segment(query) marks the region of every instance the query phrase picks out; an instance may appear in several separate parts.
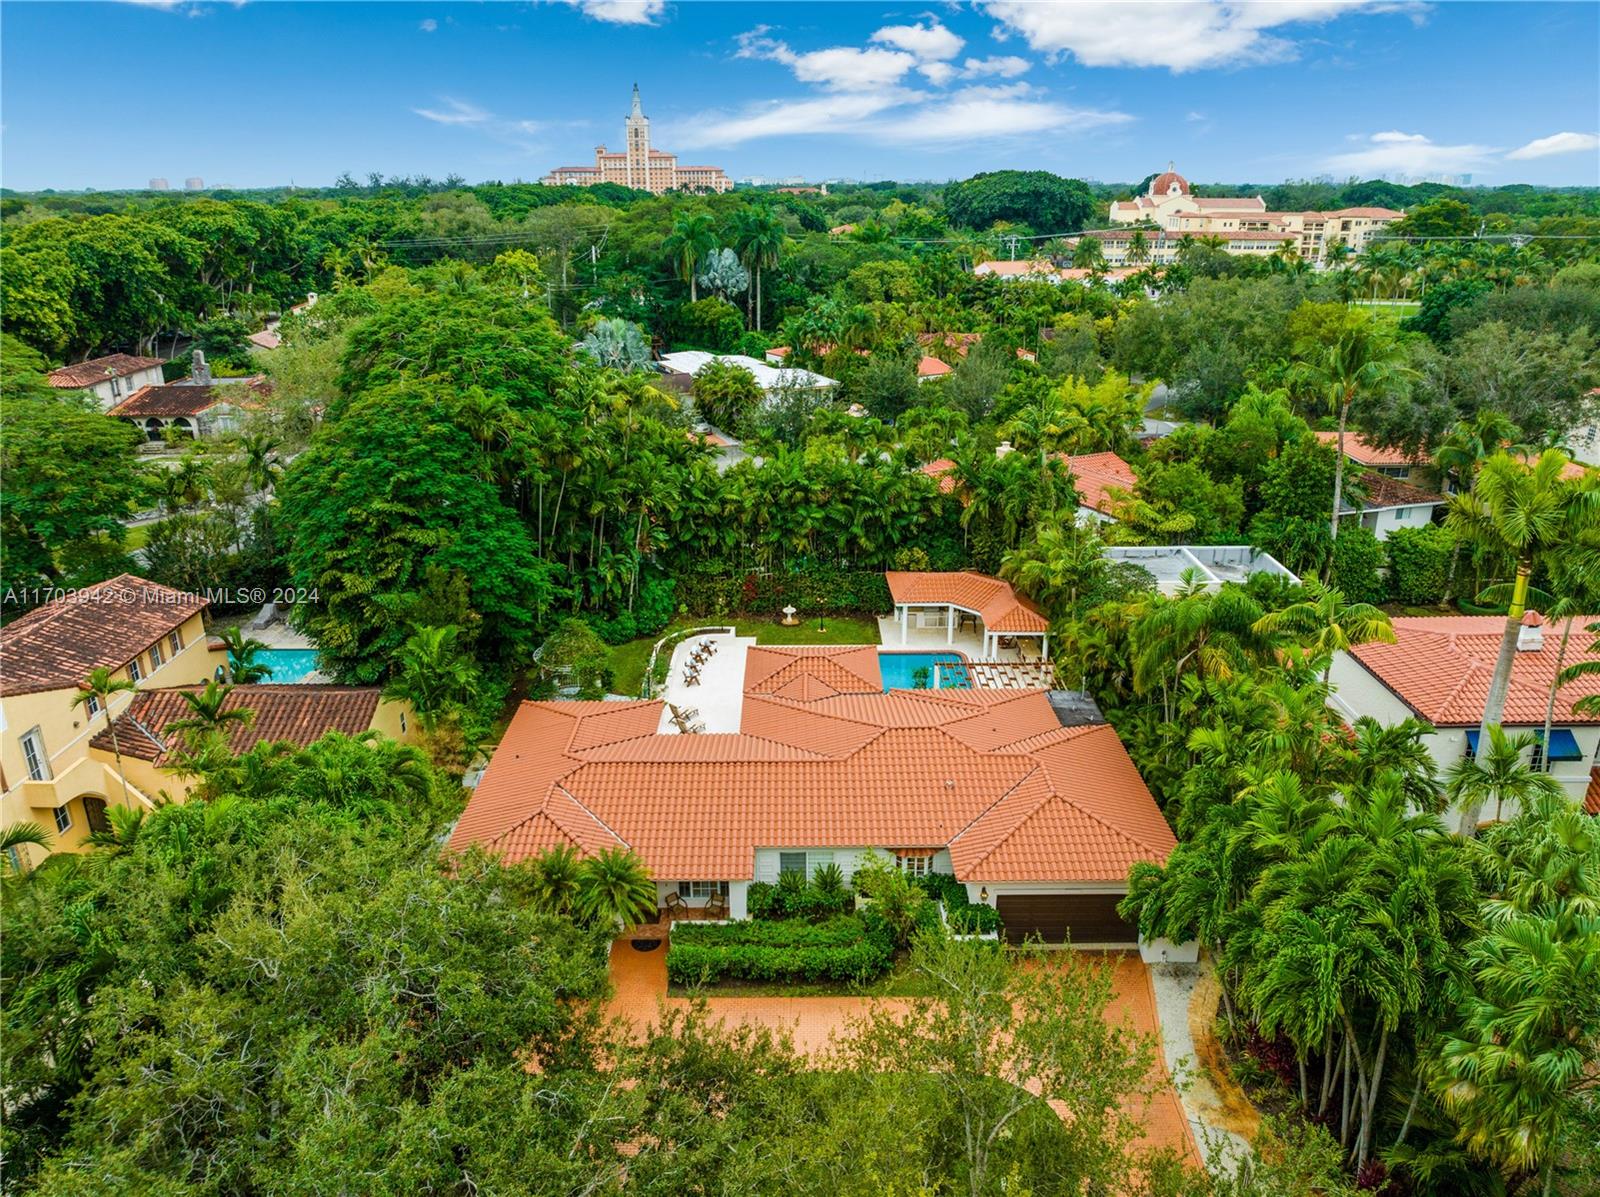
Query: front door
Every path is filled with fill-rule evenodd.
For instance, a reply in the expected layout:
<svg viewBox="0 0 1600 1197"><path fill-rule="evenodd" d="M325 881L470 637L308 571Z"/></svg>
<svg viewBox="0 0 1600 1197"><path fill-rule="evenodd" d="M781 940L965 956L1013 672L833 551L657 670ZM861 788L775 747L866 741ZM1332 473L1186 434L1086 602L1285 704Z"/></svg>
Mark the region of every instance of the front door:
<svg viewBox="0 0 1600 1197"><path fill-rule="evenodd" d="M110 831L110 824L106 814L107 804L105 800L96 796L85 796L81 799L84 809L86 822L90 833Z"/></svg>

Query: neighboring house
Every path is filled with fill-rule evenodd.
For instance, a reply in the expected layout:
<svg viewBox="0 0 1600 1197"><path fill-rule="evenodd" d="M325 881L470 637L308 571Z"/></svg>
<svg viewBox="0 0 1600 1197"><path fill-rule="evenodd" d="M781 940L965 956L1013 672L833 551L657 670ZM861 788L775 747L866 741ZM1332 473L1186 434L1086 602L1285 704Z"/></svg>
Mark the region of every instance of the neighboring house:
<svg viewBox="0 0 1600 1197"><path fill-rule="evenodd" d="M710 447L716 454L715 468L720 472L724 472L748 456L743 447L743 442L705 422L698 422L687 434L690 439Z"/></svg>
<svg viewBox="0 0 1600 1197"><path fill-rule="evenodd" d="M749 885L836 865L848 880L869 848L886 854L908 873L952 872L972 900L996 906L1013 941L1030 936L1082 946L1132 946L1138 935L1116 912L1133 863L1163 863L1176 845L1173 835L1115 732L1083 696L1054 691L962 689L884 691L876 648L747 648L737 732L664 735L662 702L523 702L450 838L456 851L478 844L515 862L561 846L589 856L610 847L631 850L656 878L658 905L674 892L692 906L723 896L734 919L746 917Z"/></svg>
<svg viewBox="0 0 1600 1197"><path fill-rule="evenodd" d="M247 339L253 348L265 351L274 350L281 347L282 339L277 329L277 321L272 321L266 328L251 334Z"/></svg>
<svg viewBox="0 0 1600 1197"><path fill-rule="evenodd" d="M1432 523L1435 511L1447 502L1443 495L1421 489L1406 482L1373 471L1346 480L1347 487L1352 487L1363 496L1359 506L1349 501L1353 492L1347 488L1341 513L1348 515L1358 515L1361 526L1373 532L1380 542L1398 528L1423 527Z"/></svg>
<svg viewBox="0 0 1600 1197"><path fill-rule="evenodd" d="M994 659L1001 638L1027 643L1038 650L1032 654L1041 661L1049 658L1049 620L1036 605L1016 592L1009 582L973 571L887 571L885 575L895 609L894 622L898 625L900 644L907 644L911 629L944 629L947 643L953 643L957 631L970 621L982 638L982 659Z"/></svg>
<svg viewBox="0 0 1600 1197"><path fill-rule="evenodd" d="M1152 227L1146 236L1153 242L1158 232L1174 247L1179 236L1221 238L1228 253L1256 254L1272 252L1289 243L1303 259L1322 262L1328 248L1341 243L1360 253L1371 238L1405 215L1400 211L1378 207L1358 207L1329 211L1268 211L1262 197L1194 197L1188 181L1170 168L1154 177L1145 193L1130 201L1113 201L1107 214L1114 225L1144 224Z"/></svg>
<svg viewBox="0 0 1600 1197"><path fill-rule="evenodd" d="M1085 232L1080 236L1098 241L1111 271L1102 272L1107 278L1126 273L1135 234L1142 233L1146 252L1145 265L1168 265L1177 261L1183 239L1202 236L1219 241L1224 251L1232 255L1255 256L1272 255L1286 244L1297 244L1298 239L1293 233L1271 230L1249 231L1236 230L1210 231L1202 234L1173 232L1155 228L1127 228ZM1069 242L1076 245L1078 237Z"/></svg>
<svg viewBox="0 0 1600 1197"><path fill-rule="evenodd" d="M206 599L126 574L53 601L22 615L0 631L0 825L34 821L51 833L53 848L75 849L90 830L105 826L105 806L122 801L121 778L88 748L92 736L105 725L105 712L75 705L79 684L97 667L140 685L190 685L211 678L223 659L209 651L203 621ZM121 716L136 697L124 692L109 699L113 716ZM147 802L155 796L129 783L135 803Z"/></svg>
<svg viewBox="0 0 1600 1197"><path fill-rule="evenodd" d="M380 688L297 683L240 685L233 687L224 703L224 710L247 709L254 713L250 724L230 724L228 747L237 755L264 742L286 742L303 749L330 731L353 736L372 730L398 742L415 739L415 717L408 703L383 699ZM166 771L182 748L179 734L170 725L193 714L182 694L198 692L198 686L142 690L115 719L116 742L101 717L90 743L91 754L114 775L117 749L121 752L124 775L135 789L150 796L163 789L180 798L189 792L191 782Z"/></svg>
<svg viewBox="0 0 1600 1197"><path fill-rule="evenodd" d="M1367 643L1336 655L1333 664L1331 705L1349 720L1366 714L1387 727L1413 716L1434 726L1423 741L1442 773L1474 749L1506 620L1500 616L1393 617L1395 644ZM1561 688L1556 695L1550 753L1536 747L1532 756L1576 799L1600 792L1594 769L1600 747L1600 716L1574 714L1573 702L1596 689L1591 681L1581 680ZM1503 719L1507 732L1542 732L1551 683L1556 674L1561 628L1548 626L1537 612L1528 612L1520 632ZM1585 627L1597 617L1577 615L1563 664L1595 659Z"/></svg>
<svg viewBox="0 0 1600 1197"><path fill-rule="evenodd" d="M270 393L270 385L264 374L251 377L210 383L187 381L143 388L111 409L107 415L129 422L143 433L148 442L161 442L168 427L186 436L202 439L237 431L245 413L259 404L243 397L238 388L259 399Z"/></svg>
<svg viewBox="0 0 1600 1197"><path fill-rule="evenodd" d="M1206 591L1217 591L1225 582L1243 583L1256 573L1281 577L1298 584L1299 578L1269 554L1248 545L1188 545L1142 546L1108 546L1102 555L1109 561L1137 565L1151 574L1157 589L1162 594L1171 595L1197 581Z"/></svg>
<svg viewBox="0 0 1600 1197"><path fill-rule="evenodd" d="M926 332L918 334L917 340L924 348L941 350L965 359L973 347L981 343L983 334L974 332ZM1018 360L1037 361L1037 354L1032 350L1019 347L1015 350ZM1040 335L1048 340L1054 330L1043 329Z"/></svg>
<svg viewBox="0 0 1600 1197"><path fill-rule="evenodd" d="M1065 281L1061 271L1048 258L1027 260L992 260L979 263L973 267L973 274L978 277L993 276L1003 280L1014 280L1021 279L1057 283Z"/></svg>
<svg viewBox="0 0 1600 1197"><path fill-rule="evenodd" d="M775 366L745 355L720 355L698 350L685 350L661 355L659 362L663 372L684 374L694 376L709 363L717 361L745 369L753 375L769 399L784 391L795 389L823 391L838 387L838 381L805 369Z"/></svg>
<svg viewBox="0 0 1600 1197"><path fill-rule="evenodd" d="M919 467L919 471L936 482L941 493L952 494L957 489L956 462L947 458L938 458Z"/></svg>
<svg viewBox="0 0 1600 1197"><path fill-rule="evenodd" d="M952 370L951 366L936 357L924 355L919 358L916 371L918 384L923 383L948 375ZM784 367L793 351L790 346L779 346L768 349L765 353L765 358L770 365ZM831 352L831 345L820 346L820 353ZM865 356L866 350L857 351Z"/></svg>
<svg viewBox="0 0 1600 1197"><path fill-rule="evenodd" d="M1131 467L1117 453L1106 451L1092 454L1072 455L1059 454L1055 455L1071 472L1079 502L1076 514L1080 522L1116 523L1114 492L1121 492L1124 500L1135 493L1137 479Z"/></svg>
<svg viewBox="0 0 1600 1197"><path fill-rule="evenodd" d="M47 376L48 384L57 389L89 391L94 394L103 409L108 409L142 387L161 384L164 380L162 358L142 357L119 353L70 365L51 371Z"/></svg>
<svg viewBox="0 0 1600 1197"><path fill-rule="evenodd" d="M1354 431L1346 431L1344 446L1346 459L1368 471L1421 486L1432 485L1436 471L1427 455L1407 453L1401 450L1378 445L1362 434ZM1315 437L1329 447L1337 447L1338 435L1336 431L1316 431Z"/></svg>

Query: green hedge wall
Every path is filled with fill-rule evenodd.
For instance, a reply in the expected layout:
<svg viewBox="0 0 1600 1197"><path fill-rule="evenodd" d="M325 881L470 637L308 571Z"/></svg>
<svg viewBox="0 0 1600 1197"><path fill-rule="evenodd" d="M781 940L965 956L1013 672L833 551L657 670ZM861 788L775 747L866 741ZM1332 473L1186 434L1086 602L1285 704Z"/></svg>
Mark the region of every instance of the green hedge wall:
<svg viewBox="0 0 1600 1197"><path fill-rule="evenodd" d="M726 979L789 982L829 981L864 984L887 971L893 960L893 944L885 932L854 916L842 916L822 923L747 921L723 925L676 924L672 930L666 961L669 980L678 985L713 983Z"/></svg>
<svg viewBox="0 0 1600 1197"><path fill-rule="evenodd" d="M953 933L960 935L987 934L998 932L1003 925L997 910L987 905L971 902L965 885L956 880L951 874L931 873L919 879L918 883L932 899L943 902L949 927Z"/></svg>
<svg viewBox="0 0 1600 1197"><path fill-rule="evenodd" d="M776 614L786 605L793 605L804 615L824 612L885 614L893 607L883 572L872 570L845 570L827 565L761 574L751 572L699 571L680 574L675 578L679 600L695 616L716 616L746 614Z"/></svg>
<svg viewBox="0 0 1600 1197"><path fill-rule="evenodd" d="M1438 524L1425 527L1395 529L1384 543L1388 557L1390 586L1396 601L1409 605L1431 605L1440 603L1444 596L1450 557L1454 544L1451 534Z"/></svg>

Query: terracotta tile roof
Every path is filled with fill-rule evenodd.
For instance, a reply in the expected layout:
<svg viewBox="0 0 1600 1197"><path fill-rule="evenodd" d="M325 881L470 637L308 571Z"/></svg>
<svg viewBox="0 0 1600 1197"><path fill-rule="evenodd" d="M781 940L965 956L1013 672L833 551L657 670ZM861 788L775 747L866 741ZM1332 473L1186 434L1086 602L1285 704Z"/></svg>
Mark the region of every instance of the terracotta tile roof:
<svg viewBox="0 0 1600 1197"><path fill-rule="evenodd" d="M1591 815L1600 815L1600 767L1595 767L1591 769L1590 779L1586 790L1584 802L1584 810Z"/></svg>
<svg viewBox="0 0 1600 1197"><path fill-rule="evenodd" d="M263 330L250 334L247 340L257 347L269 350L279 348L283 342L279 333L274 329L263 329Z"/></svg>
<svg viewBox="0 0 1600 1197"><path fill-rule="evenodd" d="M957 479L954 472L956 468L955 462L947 458L938 458L919 467L920 472L935 480L938 484L941 493L948 494L953 493L957 485Z"/></svg>
<svg viewBox="0 0 1600 1197"><path fill-rule="evenodd" d="M51 386L63 389L80 389L111 378L120 378L140 371L163 366L163 359L151 357L141 357L119 353L61 367L48 373L46 377Z"/></svg>
<svg viewBox="0 0 1600 1197"><path fill-rule="evenodd" d="M749 693L772 694L801 677L809 677L828 684L832 693L882 693L883 684L876 649L871 646L751 646L745 656L744 689Z"/></svg>
<svg viewBox="0 0 1600 1197"><path fill-rule="evenodd" d="M1345 456L1351 460L1369 467L1396 467L1428 464L1428 458L1422 455L1410 456L1401 450L1382 447L1372 442L1360 433L1347 431L1345 435ZM1337 431L1318 431L1314 434L1323 443L1330 446L1337 446Z"/></svg>
<svg viewBox="0 0 1600 1197"><path fill-rule="evenodd" d="M1000 579L973 572L914 572L888 571L885 576L895 604L928 605L951 604L978 613L989 632L1048 632L1048 620L1031 601L1017 594L1010 584Z"/></svg>
<svg viewBox="0 0 1600 1197"><path fill-rule="evenodd" d="M107 415L123 418L143 418L154 417L169 418L197 416L219 403L229 401L222 389L243 384L252 392L259 395L271 392L264 374L248 378L221 381L210 385L179 383L144 387L108 411ZM247 400L239 400L243 406L254 406Z"/></svg>
<svg viewBox="0 0 1600 1197"><path fill-rule="evenodd" d="M1113 504L1109 492L1114 489L1133 494L1138 481L1128 463L1115 453L1107 452L1072 456L1061 454L1055 456L1067 465L1073 475L1076 489L1081 505L1111 516Z"/></svg>
<svg viewBox="0 0 1600 1197"><path fill-rule="evenodd" d="M919 378L935 378L951 373L952 367L938 358L924 355L920 358L917 368L917 374Z"/></svg>
<svg viewBox="0 0 1600 1197"><path fill-rule="evenodd" d="M206 599L125 574L38 607L0 629L0 696L76 687L96 667L118 669L207 606Z"/></svg>
<svg viewBox="0 0 1600 1197"><path fill-rule="evenodd" d="M863 693L803 701L747 692L740 734L656 735L661 703L523 703L451 838L457 850L478 842L517 860L563 843L588 853L618 843L636 851L657 878L749 880L757 848L950 845L958 876L970 881L1121 881L1135 860L1164 861L1176 842L1112 729L1103 723L1064 728L1044 691ZM590 719L611 724L601 736L583 731ZM858 649L799 654L851 658ZM639 729L634 738L612 739L626 725Z"/></svg>
<svg viewBox="0 0 1600 1197"><path fill-rule="evenodd" d="M304 748L331 730L353 735L370 729L380 701L380 688L308 684L261 684L235 686L225 699L224 710L249 709L256 716L249 727L234 725L229 734L229 747L236 755L264 742L287 741ZM182 694L203 692L202 686L142 690L116 720L117 744L123 754L163 765L168 761L179 733L169 731L170 724L190 717L192 711ZM113 752L112 734L103 728L90 741L93 748Z"/></svg>
<svg viewBox="0 0 1600 1197"><path fill-rule="evenodd" d="M1417 714L1437 726L1474 727L1480 724L1506 620L1497 616L1448 616L1440 617L1393 617L1396 644L1365 643L1351 650L1352 656ZM1529 727L1543 724L1549 687L1556 672L1560 629L1545 625L1542 648L1516 652L1504 716L1506 726ZM1593 684L1581 679L1558 690L1554 717L1559 724L1600 724L1600 716L1573 714L1572 702L1593 690ZM1564 664L1569 665L1595 657L1585 651L1591 638L1584 629L1597 616L1578 615Z"/></svg>
<svg viewBox="0 0 1600 1197"><path fill-rule="evenodd" d="M1355 480L1365 497L1363 509L1442 505L1447 501L1443 495L1418 488L1404 481L1375 472L1367 472Z"/></svg>

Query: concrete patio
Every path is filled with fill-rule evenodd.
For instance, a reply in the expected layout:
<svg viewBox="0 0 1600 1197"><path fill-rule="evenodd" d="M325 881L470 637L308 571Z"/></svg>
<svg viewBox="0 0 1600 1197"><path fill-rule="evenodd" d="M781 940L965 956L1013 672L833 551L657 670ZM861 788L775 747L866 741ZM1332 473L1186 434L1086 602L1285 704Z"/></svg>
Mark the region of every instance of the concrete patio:
<svg viewBox="0 0 1600 1197"><path fill-rule="evenodd" d="M674 647L666 682L659 696L665 701L659 729L661 734L677 734L681 730L673 718L673 706L681 713L697 712L686 720L691 725L701 725L706 733L735 733L739 731L743 704L745 659L747 650L756 644L755 638L723 634L700 635L686 638ZM715 651L698 669L698 682L689 682L691 659L706 644L715 645Z"/></svg>

